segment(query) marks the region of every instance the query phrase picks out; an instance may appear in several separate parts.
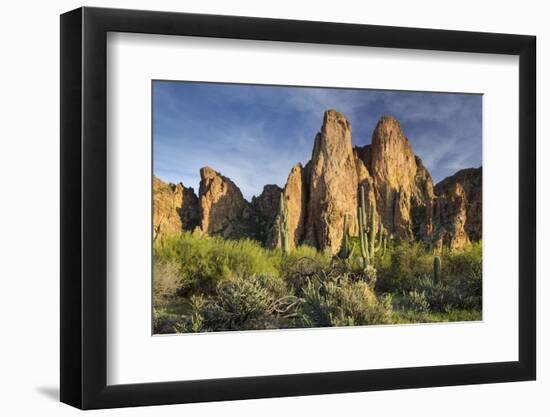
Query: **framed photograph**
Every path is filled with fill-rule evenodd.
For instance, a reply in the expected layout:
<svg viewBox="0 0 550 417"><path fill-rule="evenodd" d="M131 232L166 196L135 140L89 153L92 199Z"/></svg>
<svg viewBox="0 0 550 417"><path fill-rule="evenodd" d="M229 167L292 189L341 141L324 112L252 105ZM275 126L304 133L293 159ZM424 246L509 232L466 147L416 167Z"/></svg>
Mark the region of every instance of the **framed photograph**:
<svg viewBox="0 0 550 417"><path fill-rule="evenodd" d="M530 36L241 17L91 8L81 8L61 15L61 402L87 409L533 380L536 375L536 257L535 37Z"/></svg>

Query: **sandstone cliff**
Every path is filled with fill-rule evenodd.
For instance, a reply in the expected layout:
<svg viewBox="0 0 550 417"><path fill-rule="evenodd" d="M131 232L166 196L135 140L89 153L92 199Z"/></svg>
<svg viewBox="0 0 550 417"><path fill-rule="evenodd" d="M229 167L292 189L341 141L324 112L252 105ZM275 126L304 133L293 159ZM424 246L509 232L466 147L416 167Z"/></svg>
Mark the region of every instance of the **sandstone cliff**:
<svg viewBox="0 0 550 417"><path fill-rule="evenodd" d="M352 126L343 114L329 109L324 115L322 126L314 141L311 160L304 166L298 163L292 167L283 190L275 184L266 185L260 195L253 197L251 202L246 201L236 184L228 178L208 167L202 168L199 196L195 196L193 190L182 185L167 185L156 179L154 185L155 202L154 223L161 233L169 234L188 229L199 223L201 232L232 238L248 237L262 241L269 247L280 246L279 208L281 193L289 214L289 242L291 247L307 244L336 254L342 239L343 219L347 214L352 235L357 233L356 213L358 197L361 187L365 188L367 214L373 206L376 228L379 216L384 229L398 239L416 239L439 247L446 246L456 250L482 237L481 194L481 168L462 170L442 181L434 187L430 173L421 160L414 152L398 121L390 116L383 116L375 127L370 145L352 147Z"/></svg>
<svg viewBox="0 0 550 417"><path fill-rule="evenodd" d="M308 181L309 185L309 203L307 213L307 221L305 243L323 250L327 249L334 253L338 250L342 239L344 215L348 215L354 225L357 202L357 195L358 185L357 170L351 140L351 124L342 114L332 110L325 112L322 128L315 140Z"/></svg>
<svg viewBox="0 0 550 417"><path fill-rule="evenodd" d="M431 204L434 196L431 177L419 158L413 152L409 142L397 120L390 116L383 116L378 123L373 133L371 146L367 150L362 152L364 158L369 158L365 163L368 167L372 176L375 191L377 208L385 228L396 237L405 239L422 238L431 232Z"/></svg>
<svg viewBox="0 0 550 417"><path fill-rule="evenodd" d="M244 237L253 232L253 228L250 226L253 221L250 203L245 200L239 188L228 178L215 171L209 167L204 167L200 169L201 180L199 190L200 228L203 233L210 234L217 234L227 238L237 238Z"/></svg>
<svg viewBox="0 0 550 417"><path fill-rule="evenodd" d="M434 228L433 239L436 246L445 246L455 249L463 247L471 241L482 239L482 167L461 170L452 176L446 178L435 186L435 192L437 196L434 203Z"/></svg>
<svg viewBox="0 0 550 417"><path fill-rule="evenodd" d="M295 247L303 243L305 234L308 187L307 170L302 167L301 163L298 163L292 167L283 190L283 198L287 208L288 214L288 236L289 247ZM271 229L266 243L268 247L280 247L281 243L280 236L279 201L277 204L277 212L273 228Z"/></svg>
<svg viewBox="0 0 550 417"><path fill-rule="evenodd" d="M153 240L162 235L170 235L186 229L190 230L199 224L199 214L198 199L192 187L184 187L182 183L176 184L169 184L165 183L156 177L153 177Z"/></svg>
<svg viewBox="0 0 550 417"><path fill-rule="evenodd" d="M262 193L258 196L253 196L251 203L254 219L253 219L257 226L259 240L266 243L269 247L273 247L277 246L277 242L275 238L278 234L278 227L276 222L279 211L280 194L283 191L278 185L269 184L264 186Z"/></svg>

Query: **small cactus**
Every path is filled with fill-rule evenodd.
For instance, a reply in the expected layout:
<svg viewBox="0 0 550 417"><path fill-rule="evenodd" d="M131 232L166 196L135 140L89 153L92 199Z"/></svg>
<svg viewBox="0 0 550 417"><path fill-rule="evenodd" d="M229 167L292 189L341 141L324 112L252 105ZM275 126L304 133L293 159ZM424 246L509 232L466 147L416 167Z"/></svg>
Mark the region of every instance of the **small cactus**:
<svg viewBox="0 0 550 417"><path fill-rule="evenodd" d="M434 278L434 283L436 284L440 282L441 276L441 261L440 257L436 255L434 258L433 266Z"/></svg>
<svg viewBox="0 0 550 417"><path fill-rule="evenodd" d="M279 217L280 223L280 228L279 233L280 231L281 248L283 255L286 255L289 251L288 226L288 210L286 206L283 192L281 192L280 197Z"/></svg>

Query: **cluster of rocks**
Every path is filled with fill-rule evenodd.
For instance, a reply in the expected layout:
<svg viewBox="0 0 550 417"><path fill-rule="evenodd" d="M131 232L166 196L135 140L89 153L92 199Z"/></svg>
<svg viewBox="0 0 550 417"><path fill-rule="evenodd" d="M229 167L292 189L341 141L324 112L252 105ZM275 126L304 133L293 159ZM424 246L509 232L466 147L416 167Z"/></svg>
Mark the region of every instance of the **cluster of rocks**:
<svg viewBox="0 0 550 417"><path fill-rule="evenodd" d="M430 174L419 157L415 155L398 121L390 116L381 117L373 132L371 145L352 147L351 125L344 115L334 110L327 110L324 115L322 128L315 138L311 160L304 166L298 163L291 168L284 189L272 184L264 186L262 193L248 202L243 196L239 188L228 178L208 167L202 168L199 195L180 184L165 184L156 177L153 184L154 198L153 222L154 234L170 234L184 230L196 230L202 233L220 235L227 238L249 237L262 241L269 247L280 247L279 218L280 193L283 194L288 213L289 243L291 247L303 244L336 253L342 240L344 216L348 216L351 234L357 234L357 203L360 189L364 186L368 213L372 205L384 229L395 238L424 241L438 247L461 248L482 236L482 168L464 169L434 186Z"/></svg>

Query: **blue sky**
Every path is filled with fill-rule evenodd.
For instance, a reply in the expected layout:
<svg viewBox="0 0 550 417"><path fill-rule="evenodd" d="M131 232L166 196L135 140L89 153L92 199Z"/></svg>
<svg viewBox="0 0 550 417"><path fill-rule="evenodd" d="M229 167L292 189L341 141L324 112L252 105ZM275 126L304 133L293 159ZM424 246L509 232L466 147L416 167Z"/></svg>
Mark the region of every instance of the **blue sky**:
<svg viewBox="0 0 550 417"><path fill-rule="evenodd" d="M352 141L355 146L369 144L378 119L386 113L397 118L410 142L414 152L421 158L431 174L435 183L463 168L480 167L482 160L482 95L345 89L246 85L161 81L153 81L153 134L154 174L163 180L192 186L197 194L200 181L199 169L207 165L233 180L239 187L247 199L262 192L264 184L277 184L282 187L292 166L297 162L305 163L310 159L315 135L320 130L325 110L333 108L343 113L352 124Z"/></svg>

